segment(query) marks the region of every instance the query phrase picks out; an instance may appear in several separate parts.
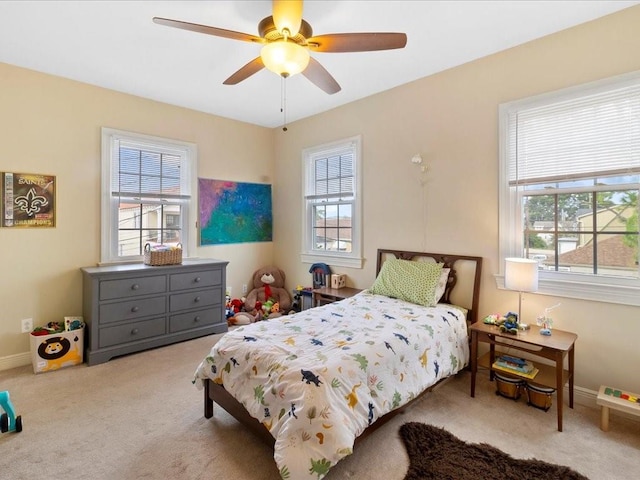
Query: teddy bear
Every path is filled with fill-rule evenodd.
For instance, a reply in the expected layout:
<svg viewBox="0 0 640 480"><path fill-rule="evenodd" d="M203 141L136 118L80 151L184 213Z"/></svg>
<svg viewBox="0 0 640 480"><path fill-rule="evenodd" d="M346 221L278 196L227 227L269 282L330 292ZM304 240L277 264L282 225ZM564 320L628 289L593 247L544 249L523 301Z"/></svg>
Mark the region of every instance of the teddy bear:
<svg viewBox="0 0 640 480"><path fill-rule="evenodd" d="M245 304L245 311L252 312L257 309L257 303L262 307L265 317L270 318L281 315L281 311L288 312L292 303L290 294L285 288L285 273L277 267L273 266L266 266L259 269L254 272L252 282L253 288L246 297ZM277 313L272 307L277 304ZM266 304L268 311L263 310Z"/></svg>

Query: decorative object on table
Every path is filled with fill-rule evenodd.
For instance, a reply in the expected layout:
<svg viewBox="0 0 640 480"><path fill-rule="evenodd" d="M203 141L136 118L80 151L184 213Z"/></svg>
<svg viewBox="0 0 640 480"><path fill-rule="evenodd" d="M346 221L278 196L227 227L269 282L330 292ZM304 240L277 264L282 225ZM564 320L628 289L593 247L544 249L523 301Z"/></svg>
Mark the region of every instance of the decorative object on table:
<svg viewBox="0 0 640 480"><path fill-rule="evenodd" d="M518 313L515 322L515 332L512 332L511 329L507 330L511 333L517 333L518 329L517 323L522 322L521 308L522 300L522 294L525 292L535 292L538 288L538 262L534 260L523 258L505 258L505 268L504 285L506 289L519 291L519 302Z"/></svg>
<svg viewBox="0 0 640 480"><path fill-rule="evenodd" d="M507 333L516 334L518 333L519 325L518 321L519 315L512 312L508 312L505 316L503 321L500 325L500 330Z"/></svg>
<svg viewBox="0 0 640 480"><path fill-rule="evenodd" d="M552 310L561 305L561 302L551 307L545 308L544 314L537 317L536 324L541 327L539 332L541 335L550 336L553 324L553 321L549 313Z"/></svg>
<svg viewBox="0 0 640 480"><path fill-rule="evenodd" d="M338 289L346 287L346 275L344 274L332 274L331 277L331 288L336 289Z"/></svg>
<svg viewBox="0 0 640 480"><path fill-rule="evenodd" d="M483 320L484 325L485 324L494 325L498 325L503 324L505 319L502 315L498 314L491 314L486 316Z"/></svg>
<svg viewBox="0 0 640 480"><path fill-rule="evenodd" d="M30 228L55 227L56 218L55 211L56 177L51 175L5 172L1 174L2 181L1 185L0 208L2 215L0 223L3 227L25 227Z"/></svg>
<svg viewBox="0 0 640 480"><path fill-rule="evenodd" d="M588 480L586 477L568 467L544 462L534 458L522 459L516 458L486 443L468 443L461 440L443 428L417 422L404 423L400 428L400 434L408 454L410 464L404 480L442 479L446 478L465 479L524 479L551 480L561 479L566 480ZM528 455L525 450L521 455Z"/></svg>
<svg viewBox="0 0 640 480"><path fill-rule="evenodd" d="M329 279L331 274L331 269L327 264L323 263L316 263L311 266L309 271L312 275L312 284L314 289L321 288L329 285L328 277Z"/></svg>
<svg viewBox="0 0 640 480"><path fill-rule="evenodd" d="M144 264L152 266L182 264L182 244L177 244L176 246L160 245L153 246L149 243L146 243L144 250Z"/></svg>
<svg viewBox="0 0 640 480"><path fill-rule="evenodd" d="M16 432L18 433L22 431L22 419L20 415L16 416L15 414L15 410L10 399L9 391L0 391L0 407L5 413L0 414L0 430L2 433L11 432Z"/></svg>
<svg viewBox="0 0 640 480"><path fill-rule="evenodd" d="M285 273L278 267L272 265L261 268L255 271L252 278L252 284L253 288L247 295L244 303L246 312L253 315L259 314L261 310L264 318L275 318L290 310L292 302L290 294L285 288Z"/></svg>

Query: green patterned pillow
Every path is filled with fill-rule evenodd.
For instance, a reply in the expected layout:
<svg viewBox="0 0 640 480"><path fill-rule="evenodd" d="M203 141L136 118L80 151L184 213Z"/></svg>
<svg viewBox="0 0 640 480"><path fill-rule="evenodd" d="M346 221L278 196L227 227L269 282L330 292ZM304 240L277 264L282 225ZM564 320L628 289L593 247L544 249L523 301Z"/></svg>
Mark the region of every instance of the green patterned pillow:
<svg viewBox="0 0 640 480"><path fill-rule="evenodd" d="M439 263L418 262L396 259L391 259L384 262L380 271L370 291L373 293L403 300L423 306L435 306L435 290L441 276L443 264Z"/></svg>

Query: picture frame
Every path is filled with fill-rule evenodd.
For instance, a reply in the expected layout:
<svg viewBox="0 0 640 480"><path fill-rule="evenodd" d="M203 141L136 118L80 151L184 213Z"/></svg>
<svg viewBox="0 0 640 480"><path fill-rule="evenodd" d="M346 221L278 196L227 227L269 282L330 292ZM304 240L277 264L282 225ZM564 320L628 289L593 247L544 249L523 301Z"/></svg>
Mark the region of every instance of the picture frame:
<svg viewBox="0 0 640 480"><path fill-rule="evenodd" d="M52 175L9 172L2 172L0 188L0 208L1 216L0 223L1 227L22 228L51 228L56 226L56 177Z"/></svg>

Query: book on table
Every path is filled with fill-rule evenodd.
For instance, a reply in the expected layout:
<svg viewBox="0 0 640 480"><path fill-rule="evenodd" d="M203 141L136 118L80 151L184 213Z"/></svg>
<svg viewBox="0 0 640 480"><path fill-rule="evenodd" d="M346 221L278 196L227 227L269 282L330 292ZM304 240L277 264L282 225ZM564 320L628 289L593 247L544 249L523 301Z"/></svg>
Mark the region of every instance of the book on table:
<svg viewBox="0 0 640 480"><path fill-rule="evenodd" d="M523 359L503 355L495 360L492 366L492 368L527 378L532 379L536 376L539 371L531 362Z"/></svg>

